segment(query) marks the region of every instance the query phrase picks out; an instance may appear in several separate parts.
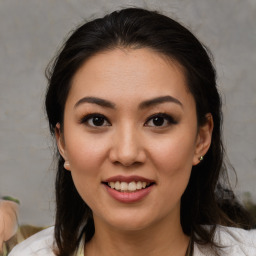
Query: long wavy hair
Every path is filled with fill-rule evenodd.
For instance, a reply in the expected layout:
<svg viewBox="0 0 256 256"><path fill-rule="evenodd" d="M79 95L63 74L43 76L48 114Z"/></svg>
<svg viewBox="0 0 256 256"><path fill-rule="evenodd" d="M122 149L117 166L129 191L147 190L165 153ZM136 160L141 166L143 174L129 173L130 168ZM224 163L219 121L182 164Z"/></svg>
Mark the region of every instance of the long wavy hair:
<svg viewBox="0 0 256 256"><path fill-rule="evenodd" d="M198 244L207 244L213 248L217 246L213 239L216 225L236 226L249 229L251 224L249 216L236 199L233 192L229 188L226 168L223 161L224 153L222 141L222 120L221 101L216 84L216 76L210 52L190 31L176 21L157 12L136 8L129 8L113 12L106 16L86 23L77 28L66 41L55 58L50 64L46 72L48 86L45 103L51 133L54 137L56 124L60 123L63 128L64 107L72 82L72 78L85 61L99 52L111 50L118 47L127 48L149 48L160 54L178 62L183 67L188 89L195 99L198 127L206 122L205 115L210 112L213 118L214 126L211 145L203 160L199 165L193 166L191 176L187 187L181 199L181 223L184 233L189 236ZM56 179L56 201L55 236L57 247L56 255L63 256L71 255L76 249L84 234L85 242L90 240L94 234L94 224L91 210L81 198L75 187L70 173L63 168L64 160L56 149L58 163Z"/></svg>

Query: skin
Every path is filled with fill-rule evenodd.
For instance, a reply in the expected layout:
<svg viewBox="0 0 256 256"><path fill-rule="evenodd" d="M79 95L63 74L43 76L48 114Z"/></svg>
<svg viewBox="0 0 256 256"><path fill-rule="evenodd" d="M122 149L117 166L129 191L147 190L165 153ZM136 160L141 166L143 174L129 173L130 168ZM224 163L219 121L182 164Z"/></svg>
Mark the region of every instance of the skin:
<svg viewBox="0 0 256 256"><path fill-rule="evenodd" d="M0 200L0 252L2 252L3 242L9 240L15 233L17 229L17 222L18 204L12 201Z"/></svg>
<svg viewBox="0 0 256 256"><path fill-rule="evenodd" d="M199 163L199 157L207 152L210 145L213 126L211 115L207 115L208 120L204 126L197 128L197 122L195 102L192 94L188 91L183 71L179 64L166 58L150 49L116 49L98 54L87 60L74 76L65 107L63 133L59 123L56 127L56 137L59 150L66 161L65 168L71 172L74 183L80 195L92 210L95 224L95 235L85 248L86 255L167 255L184 255L190 239L183 233L180 222L180 199L188 183L192 166ZM136 175L155 181L149 194L140 201L132 203L123 203L116 200L108 194L102 182L115 175L121 175L125 176ZM109 101L115 107L112 108L80 100L85 97L95 97ZM93 118L85 121L85 115L96 113L103 115L106 119L101 126L94 126ZM159 127L150 116L165 113L172 117L172 122L160 117L162 123ZM164 96L170 96L176 100L141 105L143 102Z"/></svg>

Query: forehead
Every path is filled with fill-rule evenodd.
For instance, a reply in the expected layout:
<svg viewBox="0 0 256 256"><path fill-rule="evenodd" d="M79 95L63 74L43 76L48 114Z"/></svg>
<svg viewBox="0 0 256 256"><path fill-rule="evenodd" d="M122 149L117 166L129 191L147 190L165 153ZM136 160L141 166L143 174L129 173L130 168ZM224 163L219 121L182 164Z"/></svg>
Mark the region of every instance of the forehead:
<svg viewBox="0 0 256 256"><path fill-rule="evenodd" d="M150 49L144 48L140 49L116 49L99 53L86 61L76 73L72 81L71 89L67 100L75 101L84 96L95 96L113 100L117 100L121 98L125 100L151 98L164 95L170 95L174 97L181 98L192 97L187 88L185 76L182 68L177 62L166 57Z"/></svg>

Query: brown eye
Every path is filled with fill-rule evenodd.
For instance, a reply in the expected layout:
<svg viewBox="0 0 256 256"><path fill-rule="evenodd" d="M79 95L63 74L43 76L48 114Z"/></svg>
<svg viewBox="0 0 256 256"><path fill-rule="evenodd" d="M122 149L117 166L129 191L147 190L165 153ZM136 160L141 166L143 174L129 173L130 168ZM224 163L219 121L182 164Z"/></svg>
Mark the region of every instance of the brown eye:
<svg viewBox="0 0 256 256"><path fill-rule="evenodd" d="M106 118L102 115L98 114L92 114L85 116L81 121L81 123L84 123L88 126L95 127L110 126L110 124Z"/></svg>
<svg viewBox="0 0 256 256"><path fill-rule="evenodd" d="M152 123L155 125L153 126L162 126L164 124L165 120L163 117L155 117L152 119Z"/></svg>
<svg viewBox="0 0 256 256"><path fill-rule="evenodd" d="M95 117L91 119L91 123L95 126L102 126L103 125L105 120L103 119L105 118L99 117Z"/></svg>
<svg viewBox="0 0 256 256"><path fill-rule="evenodd" d="M154 127L167 127L169 125L173 124L177 124L177 123L173 118L173 117L167 114L163 113L158 113L160 114L156 114L148 118L146 123L145 126Z"/></svg>

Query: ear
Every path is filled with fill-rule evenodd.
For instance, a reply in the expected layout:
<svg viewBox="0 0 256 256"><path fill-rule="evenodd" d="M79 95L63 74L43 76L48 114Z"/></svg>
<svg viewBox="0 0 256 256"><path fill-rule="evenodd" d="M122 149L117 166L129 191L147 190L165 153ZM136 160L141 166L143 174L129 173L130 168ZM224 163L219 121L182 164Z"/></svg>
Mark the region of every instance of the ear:
<svg viewBox="0 0 256 256"><path fill-rule="evenodd" d="M206 117L206 123L199 127L197 136L195 153L194 156L193 161L193 165L198 165L196 164L200 163L200 157L205 155L207 152L211 144L212 134L213 129L214 125L212 116L209 112L205 117Z"/></svg>
<svg viewBox="0 0 256 256"><path fill-rule="evenodd" d="M67 154L65 148L65 144L63 134L61 131L61 128L60 123L57 123L55 129L55 136L58 149L59 152L65 161L65 165L64 163L65 169L70 170L70 166L68 161Z"/></svg>

